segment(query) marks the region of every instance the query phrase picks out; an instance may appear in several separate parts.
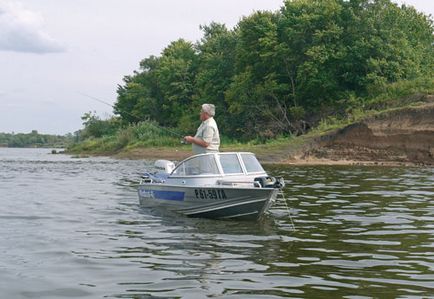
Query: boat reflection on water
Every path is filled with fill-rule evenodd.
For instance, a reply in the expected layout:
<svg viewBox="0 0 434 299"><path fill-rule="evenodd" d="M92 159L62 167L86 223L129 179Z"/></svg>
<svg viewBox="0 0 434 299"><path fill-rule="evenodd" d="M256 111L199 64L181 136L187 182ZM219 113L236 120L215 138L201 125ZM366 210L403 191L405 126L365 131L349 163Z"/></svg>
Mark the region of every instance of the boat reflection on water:
<svg viewBox="0 0 434 299"><path fill-rule="evenodd" d="M254 155L247 152L226 152L224 153L209 153L192 156L179 163L175 168L175 163L165 160L159 160L154 163L159 172L154 173L145 173L138 188L138 194L141 205L145 207L164 207L170 210L192 217L199 217L217 219L259 220L266 213L276 199L280 191L284 186L284 179L268 176Z"/></svg>

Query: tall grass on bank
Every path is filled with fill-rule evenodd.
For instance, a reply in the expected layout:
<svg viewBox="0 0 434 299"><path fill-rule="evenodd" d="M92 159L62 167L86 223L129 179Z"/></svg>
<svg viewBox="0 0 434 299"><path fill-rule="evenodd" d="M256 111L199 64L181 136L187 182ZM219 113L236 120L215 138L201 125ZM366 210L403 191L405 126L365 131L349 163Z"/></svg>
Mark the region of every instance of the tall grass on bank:
<svg viewBox="0 0 434 299"><path fill-rule="evenodd" d="M372 97L360 98L353 98L348 101L354 104L348 106L344 114L340 115L331 115L322 119L310 132L311 135L319 135L332 130L338 129L367 118L392 109L398 109L422 104L429 99L425 96L434 94L434 78L430 77L424 77L411 80L403 80L398 82L385 85L381 88L381 92Z"/></svg>
<svg viewBox="0 0 434 299"><path fill-rule="evenodd" d="M422 77L412 80L404 80L386 85L376 97L369 98L366 102L366 108L369 109L381 110L399 107L403 107L416 104L420 104L425 95L434 94L434 77Z"/></svg>
<svg viewBox="0 0 434 299"><path fill-rule="evenodd" d="M149 121L145 121L136 124L132 124L122 128L118 129L114 135L106 135L100 138L89 138L79 143L74 144L68 148L68 152L83 152L99 154L106 154L115 153L125 149L139 147L166 147L177 146L180 142L180 138L159 127L155 122Z"/></svg>

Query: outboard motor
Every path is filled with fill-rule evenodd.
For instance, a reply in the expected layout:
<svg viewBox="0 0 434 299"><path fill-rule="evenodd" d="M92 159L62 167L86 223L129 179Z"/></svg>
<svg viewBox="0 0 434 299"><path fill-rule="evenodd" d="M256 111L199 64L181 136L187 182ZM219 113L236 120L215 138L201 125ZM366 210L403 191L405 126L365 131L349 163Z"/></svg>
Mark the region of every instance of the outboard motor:
<svg viewBox="0 0 434 299"><path fill-rule="evenodd" d="M278 178L267 176L263 176L265 177L258 177L254 179L254 181L259 183L262 188L276 188L280 189L284 187L285 183L284 184L284 180L282 177L278 177Z"/></svg>
<svg viewBox="0 0 434 299"><path fill-rule="evenodd" d="M155 160L154 166L157 170L157 173L161 173L170 174L173 170L175 167L175 163L171 161L165 160L157 160L156 162Z"/></svg>

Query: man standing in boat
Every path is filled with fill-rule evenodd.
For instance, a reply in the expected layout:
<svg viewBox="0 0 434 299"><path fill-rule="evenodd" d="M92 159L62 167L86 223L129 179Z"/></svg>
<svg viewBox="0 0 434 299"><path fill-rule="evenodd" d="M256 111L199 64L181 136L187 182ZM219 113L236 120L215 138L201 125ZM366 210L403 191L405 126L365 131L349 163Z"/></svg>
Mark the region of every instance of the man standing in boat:
<svg viewBox="0 0 434 299"><path fill-rule="evenodd" d="M184 136L185 141L192 144L192 149L194 154L206 153L219 151L220 141L219 132L216 121L214 120L215 110L215 106L212 104L203 104L200 114L200 119L202 122L197 131L195 137L189 136Z"/></svg>

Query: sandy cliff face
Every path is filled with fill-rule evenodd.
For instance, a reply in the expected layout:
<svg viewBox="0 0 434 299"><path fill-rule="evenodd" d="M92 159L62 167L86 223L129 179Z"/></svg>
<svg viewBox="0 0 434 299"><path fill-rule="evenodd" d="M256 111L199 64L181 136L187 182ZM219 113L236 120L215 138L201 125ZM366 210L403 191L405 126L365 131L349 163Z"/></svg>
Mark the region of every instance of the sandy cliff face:
<svg viewBox="0 0 434 299"><path fill-rule="evenodd" d="M342 160L392 162L408 162L434 165L434 103L428 103L419 107L401 109L380 115L349 126L332 134L319 138L316 146L308 151L305 156L317 158L322 158L334 160Z"/></svg>

